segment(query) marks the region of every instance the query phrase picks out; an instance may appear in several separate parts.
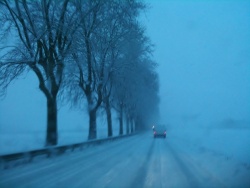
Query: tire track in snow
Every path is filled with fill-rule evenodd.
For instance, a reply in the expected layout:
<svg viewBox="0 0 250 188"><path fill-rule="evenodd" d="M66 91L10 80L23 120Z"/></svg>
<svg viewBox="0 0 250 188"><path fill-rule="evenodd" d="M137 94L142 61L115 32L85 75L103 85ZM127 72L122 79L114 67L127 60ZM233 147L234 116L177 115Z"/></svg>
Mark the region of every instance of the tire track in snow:
<svg viewBox="0 0 250 188"><path fill-rule="evenodd" d="M183 161L176 152L170 145L170 144L166 143L168 144L166 144L169 150L175 159L181 170L186 177L188 182L190 186L191 187L195 187L193 188L198 187L196 188L201 187L202 187L202 184L201 186L198 180L193 174L189 168Z"/></svg>
<svg viewBox="0 0 250 188"><path fill-rule="evenodd" d="M129 187L143 187L144 185L144 181L145 183L147 173L149 168L149 164L151 160L155 144L154 139L151 143L150 147L147 153L146 152L146 156L144 160L144 161L139 169L138 168L137 174Z"/></svg>

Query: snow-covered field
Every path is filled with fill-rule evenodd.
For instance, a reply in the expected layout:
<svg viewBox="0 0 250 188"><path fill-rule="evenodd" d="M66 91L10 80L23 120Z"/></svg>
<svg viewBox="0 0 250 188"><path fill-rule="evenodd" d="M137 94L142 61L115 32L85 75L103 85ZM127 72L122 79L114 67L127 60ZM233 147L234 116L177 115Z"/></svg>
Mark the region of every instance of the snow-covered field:
<svg viewBox="0 0 250 188"><path fill-rule="evenodd" d="M15 153L25 151L30 151L28 150L43 148L45 143L45 130L36 131L30 130L25 131L21 130L16 130L10 131L4 131L0 132L0 155L3 154ZM64 145L76 143L79 143L87 141L88 135L88 128L87 124L85 125L72 127L68 126L70 128L66 129L60 129L60 127L59 126L58 137L58 145ZM98 139L107 137L107 129L106 124L102 118L98 119L97 134ZM114 122L113 133L114 136L118 136L119 133L118 124L115 120Z"/></svg>
<svg viewBox="0 0 250 188"><path fill-rule="evenodd" d="M200 130L195 129L191 130L174 130L170 131L171 135L172 135L182 141L188 145L192 145L197 147L201 150L207 149L219 155L223 155L228 159L232 158L248 164L250 169L250 129L220 129Z"/></svg>
<svg viewBox="0 0 250 188"><path fill-rule="evenodd" d="M4 127L4 126L0 127L1 128L0 135L0 155L3 154L13 153L32 150L33 149L43 148L44 147L46 135L45 136L46 129L45 125L42 126L40 122L39 125L33 127L29 125L26 127L16 126L18 125L12 123L13 127L9 126ZM65 145L75 143L79 143L87 141L88 133L88 118L86 114L63 109L67 112L59 113L58 138L58 145ZM100 115L97 121L97 138L103 138L107 137L107 128L105 116ZM118 122L117 118L113 118L113 135L118 137L119 131ZM64 121L61 120L61 114L67 114L68 115L63 117Z"/></svg>
<svg viewBox="0 0 250 188"><path fill-rule="evenodd" d="M222 184L219 186L212 185L211 187L250 187L250 154L249 147L250 131L245 132L229 131L223 131L212 131L207 137L201 136L199 138L199 130L195 133L190 133L189 136L179 136L184 133L177 133L175 138L174 138L168 142L172 143L176 150L180 153L193 161L196 167L189 167L190 169L195 168L198 166L201 174L208 173ZM231 143L233 138L237 140L233 143ZM190 137L191 134L198 134L195 136ZM241 135L242 140L236 138ZM205 186L203 187L209 187L209 183Z"/></svg>
<svg viewBox="0 0 250 188"><path fill-rule="evenodd" d="M38 88L38 82L36 77L30 72L24 79L20 79L9 86L6 97L0 101L0 155L3 154L25 151L44 147L45 142L46 122L46 102L45 98ZM88 132L88 119L86 107L76 108L71 108L67 105L59 103L58 110L58 144L60 145L83 142L87 140ZM97 127L97 138L103 138L107 137L107 128L105 114L101 111L98 112ZM119 131L117 115L113 110L113 135L117 136ZM29 86L33 85L33 87Z"/></svg>

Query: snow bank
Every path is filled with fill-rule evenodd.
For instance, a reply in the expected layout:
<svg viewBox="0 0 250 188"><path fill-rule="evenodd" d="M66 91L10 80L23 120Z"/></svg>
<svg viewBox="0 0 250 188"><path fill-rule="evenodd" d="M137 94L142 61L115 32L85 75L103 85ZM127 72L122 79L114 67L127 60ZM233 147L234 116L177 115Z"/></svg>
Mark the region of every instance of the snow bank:
<svg viewBox="0 0 250 188"><path fill-rule="evenodd" d="M250 166L250 129L207 129L205 130L201 129L181 130L173 130L169 131L169 136L186 142L186 143L194 145L202 150L202 149L206 149L215 152L215 153L223 155L228 158L233 158L243 163L248 163Z"/></svg>

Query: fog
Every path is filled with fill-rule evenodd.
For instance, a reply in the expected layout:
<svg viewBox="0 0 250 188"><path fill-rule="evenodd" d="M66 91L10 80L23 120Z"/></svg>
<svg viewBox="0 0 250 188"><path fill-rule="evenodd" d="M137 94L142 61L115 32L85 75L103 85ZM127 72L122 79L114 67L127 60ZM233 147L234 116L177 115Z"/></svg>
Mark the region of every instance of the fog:
<svg viewBox="0 0 250 188"><path fill-rule="evenodd" d="M250 115L250 47L250 3L246 1L150 1L151 5L151 9L147 15L147 29L150 37L155 44L155 58L159 64L161 107L161 117L163 122L167 122L173 126L190 127L190 126L201 127L213 127L226 121L233 121L249 125Z"/></svg>
<svg viewBox="0 0 250 188"><path fill-rule="evenodd" d="M156 118L152 124L148 124L148 130L140 134L101 145L85 148L83 152L74 151L66 153L60 157L45 160L41 158L29 165L0 173L0 184L16 187L21 186L36 187L37 185L47 187L63 186L75 184L79 186L98 187L106 186L117 187L121 186L121 182L124 187L242 187L249 187L250 151L250 9L250 1L224 0L198 1L184 0L146 0L149 7L141 17L142 23L145 27L147 34L154 45L153 59L157 62L160 84L160 119ZM0 101L0 155L30 150L44 147L46 128L46 99L39 89L37 77L30 71L11 84L7 91L6 97ZM68 105L59 103L58 110L58 145L83 142L87 140L88 134L88 122L87 107L77 108L72 108ZM106 117L101 109L97 115L97 138L107 138L107 133ZM165 125L167 129L167 135L165 139L153 138L151 127L157 123ZM117 136L119 132L118 114L112 111L113 125L113 136Z"/></svg>
<svg viewBox="0 0 250 188"><path fill-rule="evenodd" d="M161 122L166 123L170 132L187 142L195 143L205 147L235 158L249 162L250 154L250 149L248 148L250 141L250 27L250 1L150 1L151 8L145 20L148 33L155 45L155 58L159 64L160 86L160 100Z"/></svg>
<svg viewBox="0 0 250 188"><path fill-rule="evenodd" d="M240 130L245 134L238 144L249 143L250 113L250 1L147 1L151 7L141 16L148 34L155 46L154 59L159 65L158 69L160 81L160 111L161 119L156 121L166 124L169 130L177 129L183 131L178 135L190 135L188 131L193 129L191 138L200 139L211 135L217 138L225 135L225 142L233 135L239 133L234 130ZM6 97L0 102L0 114L1 150L13 147L24 149L31 148L26 144L35 140L39 146L43 146L44 136L41 132L45 132L46 114L45 97L39 92L38 82L31 72L13 83L8 89ZM58 120L59 126L59 143L76 142L83 141L87 134L87 127L88 119L83 110L71 109L67 106L60 104ZM98 131L98 137L106 137L106 131L105 120L99 112L98 128L104 132ZM223 130L228 129L232 131L228 134L224 132L216 136L210 132L215 129ZM114 135L118 133L118 120L114 115ZM15 141L11 139L14 131L21 137ZM244 155L250 155L250 151L243 147ZM198 129L205 132L195 134ZM24 142L25 146L17 146Z"/></svg>

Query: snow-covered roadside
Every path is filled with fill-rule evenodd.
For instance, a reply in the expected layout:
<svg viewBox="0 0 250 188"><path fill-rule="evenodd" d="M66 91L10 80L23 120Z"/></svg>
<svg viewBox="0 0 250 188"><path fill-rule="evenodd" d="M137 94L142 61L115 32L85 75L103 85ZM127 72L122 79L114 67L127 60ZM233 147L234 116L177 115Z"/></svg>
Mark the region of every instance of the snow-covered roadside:
<svg viewBox="0 0 250 188"><path fill-rule="evenodd" d="M212 129L208 130L196 129L190 130L173 130L169 131L169 136L173 138L177 138L187 143L192 144L200 148L205 148L215 152L226 156L229 158L234 158L242 162L249 163L250 165L250 129Z"/></svg>
<svg viewBox="0 0 250 188"><path fill-rule="evenodd" d="M45 136L45 131L36 131L18 132L14 131L12 132L1 132L0 135L0 155L20 152L31 151L29 150L39 149L44 147L45 140L46 134ZM58 131L58 145L64 145L84 142L87 141L88 132L87 129L87 125L86 128L81 128L77 130L71 129L67 130L63 130L63 129ZM97 139L103 138L107 138L107 130L106 125L100 124L100 126L98 126L98 130ZM115 126L113 132L113 136L118 136L118 126L119 125Z"/></svg>
<svg viewBox="0 0 250 188"><path fill-rule="evenodd" d="M194 161L203 172L207 171L214 177L219 179L224 184L228 187L245 187L250 185L250 151L249 147L250 141L250 130L210 130L209 132L200 130L188 130L179 131L175 130L169 131L168 138L169 143L179 151L184 157L189 158Z"/></svg>
<svg viewBox="0 0 250 188"><path fill-rule="evenodd" d="M38 82L36 77L32 73L28 73L27 75L17 80L8 88L8 92L5 98L0 100L0 155L5 154L27 151L34 149L43 148L44 146L46 135L46 102L45 98L38 88ZM58 144L61 145L83 142L87 140L88 132L88 117L85 105L83 105L82 109L70 108L69 105L64 105L59 102L58 111ZM107 128L105 112L98 111L97 126L97 138L103 138L107 137ZM113 120L113 135L118 137L119 131L117 114L113 110L112 114Z"/></svg>

